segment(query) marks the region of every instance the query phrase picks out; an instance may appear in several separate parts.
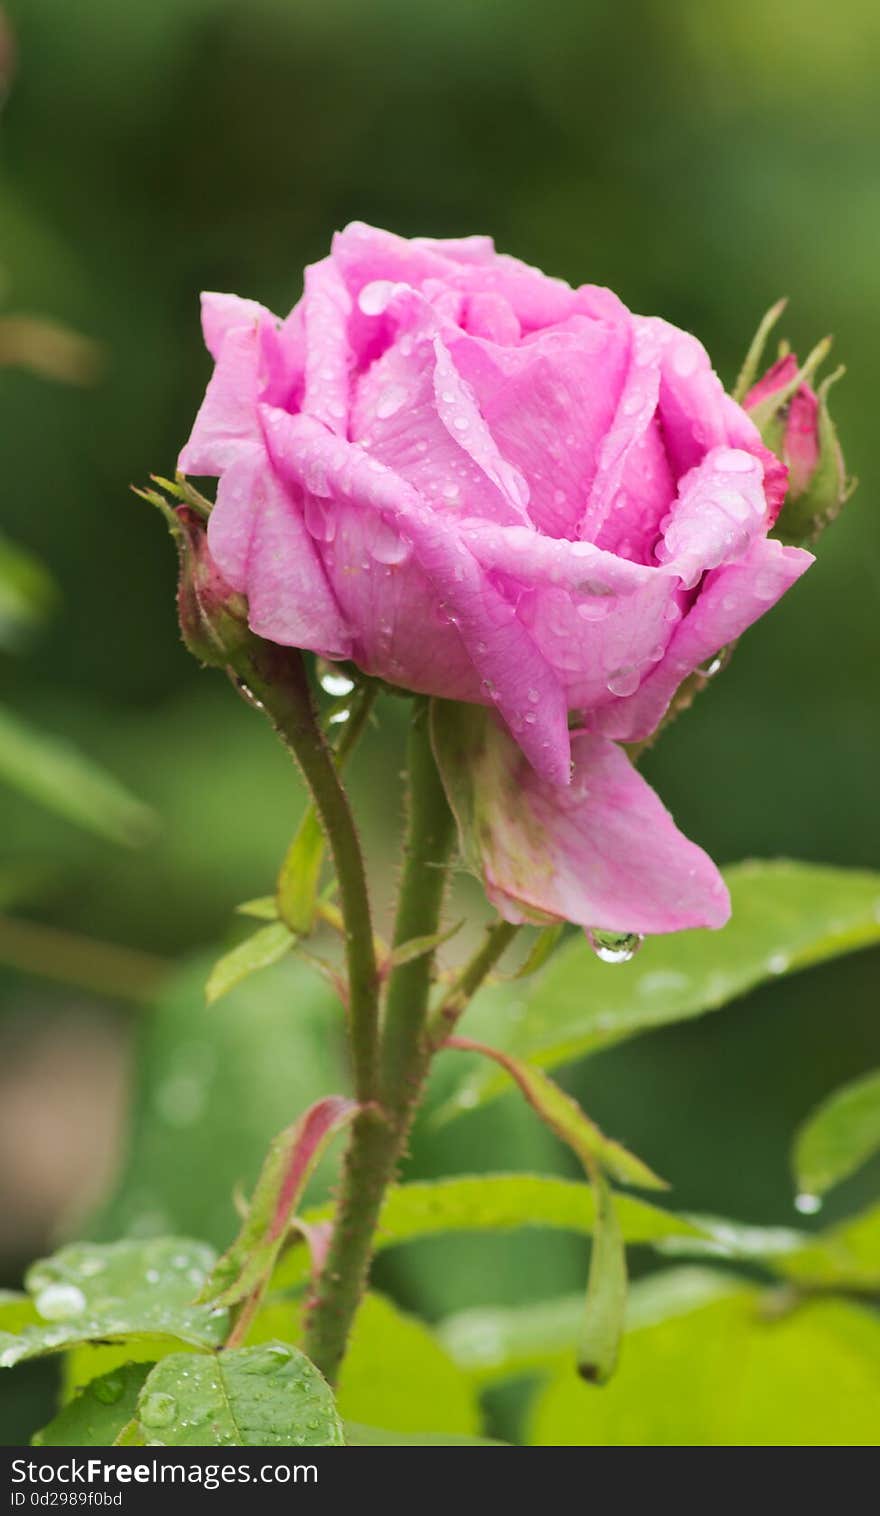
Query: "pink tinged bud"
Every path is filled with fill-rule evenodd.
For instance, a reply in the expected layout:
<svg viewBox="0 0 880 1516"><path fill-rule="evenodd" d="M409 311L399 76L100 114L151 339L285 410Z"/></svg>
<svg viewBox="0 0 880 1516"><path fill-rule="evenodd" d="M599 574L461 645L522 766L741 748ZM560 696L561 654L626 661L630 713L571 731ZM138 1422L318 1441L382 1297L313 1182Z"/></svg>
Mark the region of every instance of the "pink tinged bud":
<svg viewBox="0 0 880 1516"><path fill-rule="evenodd" d="M768 334L785 306L782 301L767 314L752 345L736 390L742 404L757 426L766 445L786 464L789 474L787 495L776 526L776 535L791 543L814 540L837 514L855 487L847 478L843 457L827 404L828 391L845 370L840 366L815 389L810 381L830 351L830 338L818 343L802 366L784 344L777 359L759 380L754 379Z"/></svg>
<svg viewBox="0 0 880 1516"><path fill-rule="evenodd" d="M178 506L173 512L172 532L177 543L180 565L177 599L179 621L182 638L189 651L204 665L227 667L242 648L255 640L247 624L247 603L244 596L234 591L215 564L208 546L205 520L187 506Z"/></svg>

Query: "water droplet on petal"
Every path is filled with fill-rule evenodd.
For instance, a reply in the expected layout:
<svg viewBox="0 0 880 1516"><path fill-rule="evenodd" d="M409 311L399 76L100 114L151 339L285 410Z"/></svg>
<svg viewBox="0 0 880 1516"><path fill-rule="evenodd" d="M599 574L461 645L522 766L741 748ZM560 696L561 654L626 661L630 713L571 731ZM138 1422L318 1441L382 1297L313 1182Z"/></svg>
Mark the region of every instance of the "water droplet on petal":
<svg viewBox="0 0 880 1516"><path fill-rule="evenodd" d="M618 964L630 962L640 948L644 940L643 935L638 933L618 933L597 929L588 929L586 933L588 943L598 958L605 963Z"/></svg>
<svg viewBox="0 0 880 1516"><path fill-rule="evenodd" d="M610 693L619 697L625 697L633 694L638 689L641 677L639 667L634 665L621 668L611 673L607 681L607 687Z"/></svg>

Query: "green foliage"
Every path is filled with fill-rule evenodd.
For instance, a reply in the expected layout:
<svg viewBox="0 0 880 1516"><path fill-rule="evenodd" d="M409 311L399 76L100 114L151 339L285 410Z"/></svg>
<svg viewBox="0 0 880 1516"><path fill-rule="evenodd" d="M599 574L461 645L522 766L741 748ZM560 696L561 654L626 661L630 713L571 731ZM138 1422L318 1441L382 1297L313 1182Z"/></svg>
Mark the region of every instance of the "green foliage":
<svg viewBox="0 0 880 1516"><path fill-rule="evenodd" d="M232 1305L266 1286L284 1246L306 1185L327 1144L351 1121L359 1108L354 1101L338 1096L329 1096L316 1103L293 1125L273 1139L239 1235L214 1268L201 1293L201 1299L207 1303Z"/></svg>
<svg viewBox="0 0 880 1516"><path fill-rule="evenodd" d="M330 1389L307 1357L286 1343L274 1341L209 1356L172 1355L159 1362L147 1377L136 1406L135 1419L145 1442L177 1446L315 1446L342 1445L343 1434Z"/></svg>
<svg viewBox="0 0 880 1516"><path fill-rule="evenodd" d="M880 1205L876 1205L804 1241L802 1245L790 1253L775 1260L775 1266L786 1276L807 1289L835 1289L876 1295L880 1290Z"/></svg>
<svg viewBox="0 0 880 1516"><path fill-rule="evenodd" d="M880 942L880 875L781 861L743 863L725 871L733 903L732 919L721 931L695 931L649 940L633 961L610 969L596 959L583 937L564 945L518 1001L512 1017L509 990L491 991L475 1008L467 1024L517 1056L547 1068L570 1061L642 1032L717 1010L759 984ZM504 1087L499 1077L476 1072L459 1090L458 1109L462 1111ZM452 1100L445 1114L453 1114L457 1104Z"/></svg>
<svg viewBox="0 0 880 1516"><path fill-rule="evenodd" d="M0 710L0 778L33 800L73 822L114 842L130 845L141 844L154 828L153 814L121 784L68 742L40 731L8 710Z"/></svg>
<svg viewBox="0 0 880 1516"><path fill-rule="evenodd" d="M151 1367L144 1363L128 1363L93 1379L66 1404L52 1421L33 1437L35 1446L111 1446L134 1415L139 1394Z"/></svg>
<svg viewBox="0 0 880 1516"><path fill-rule="evenodd" d="M480 1385L565 1366L569 1373L582 1335L584 1304L581 1293L507 1308L489 1307L471 1308L444 1319L437 1332L454 1361ZM704 1304L741 1289L743 1283L736 1275L714 1269L691 1266L664 1270L631 1285L626 1302L626 1330L631 1330L689 1313Z"/></svg>
<svg viewBox="0 0 880 1516"><path fill-rule="evenodd" d="M596 1211L585 1314L578 1346L578 1373L588 1382L603 1385L610 1379L617 1366L627 1301L627 1273L625 1248L610 1188L602 1175L595 1183Z"/></svg>
<svg viewBox="0 0 880 1516"><path fill-rule="evenodd" d="M880 1323L872 1313L841 1301L812 1302L778 1319L765 1315L759 1294L745 1287L736 1293L703 1305L691 1313L634 1330L626 1337L620 1375L599 1394L583 1385L568 1366L560 1370L536 1399L530 1425L530 1440L540 1445L785 1446L874 1445L880 1411Z"/></svg>
<svg viewBox="0 0 880 1516"><path fill-rule="evenodd" d="M9 1367L31 1358L60 1352L91 1340L116 1340L145 1334L177 1338L197 1346L215 1347L223 1340L228 1320L225 1312L192 1303L214 1262L214 1252L203 1244L178 1238L163 1238L145 1242L121 1242L107 1245L73 1244L31 1267L25 1281L38 1321L21 1325L17 1331L0 1331L0 1367Z"/></svg>
<svg viewBox="0 0 880 1516"><path fill-rule="evenodd" d="M835 1091L814 1111L797 1133L793 1155L793 1165L799 1189L808 1197L821 1195L851 1174L880 1147L880 1070L876 1070Z"/></svg>
<svg viewBox="0 0 880 1516"><path fill-rule="evenodd" d="M0 535L0 650L17 651L42 621L54 598L54 588L50 577L42 566L33 556Z"/></svg>
<svg viewBox="0 0 880 1516"><path fill-rule="evenodd" d="M205 995L208 1005L212 1004L253 974L278 962L290 952L296 941L284 923L275 922L260 928L215 962L208 977L205 988Z"/></svg>

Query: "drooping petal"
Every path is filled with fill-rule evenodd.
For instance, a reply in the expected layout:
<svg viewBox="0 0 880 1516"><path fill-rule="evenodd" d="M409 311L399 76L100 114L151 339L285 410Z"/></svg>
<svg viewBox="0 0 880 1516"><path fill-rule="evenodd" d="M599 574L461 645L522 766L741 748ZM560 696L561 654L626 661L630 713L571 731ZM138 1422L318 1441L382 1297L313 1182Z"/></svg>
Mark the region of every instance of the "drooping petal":
<svg viewBox="0 0 880 1516"><path fill-rule="evenodd" d="M334 437L310 418L262 408L272 458L286 480L340 501L350 500L373 517L375 534L386 533L390 524L412 550L412 556L432 586L436 599L457 629L480 680L482 699L494 702L536 768L558 785L569 782L569 744L565 695L558 679L517 617L515 609L488 577L470 552L456 525L427 507L413 487L359 447ZM542 694L535 723L524 720L531 710L527 692L534 687ZM402 669L393 681L406 685L407 648L403 645L395 656ZM408 637L413 641L428 629L412 626ZM341 567L337 559L332 572L338 576Z"/></svg>
<svg viewBox="0 0 880 1516"><path fill-rule="evenodd" d="M720 927L728 919L730 907L726 888L712 860L678 831L669 813L620 748L602 738L584 734L572 740L573 780L567 791L549 785L529 767L514 742L491 714L442 702L433 703L433 738L440 771L458 825L465 859L482 876L487 892L501 914L510 921L560 919L612 932L656 934L700 926Z"/></svg>
<svg viewBox="0 0 880 1516"><path fill-rule="evenodd" d="M202 328L205 345L216 363L219 359L223 343L229 332L236 328L253 328L264 318L271 318L271 313L258 302L232 294L207 291L201 294L201 314Z"/></svg>
<svg viewBox="0 0 880 1516"><path fill-rule="evenodd" d="M214 370L188 440L179 455L178 466L185 473L200 475L220 475L241 448L259 441L260 432L256 409L260 388L259 362L260 350L259 325L263 317L258 317L247 326L234 326L227 330L218 351Z"/></svg>
<svg viewBox="0 0 880 1516"><path fill-rule="evenodd" d="M748 627L766 613L815 560L810 552L758 537L742 560L727 564L708 574L692 607L675 629L665 657L634 694L591 716L590 727L622 741L636 741L653 733L682 681L725 646L735 641Z"/></svg>

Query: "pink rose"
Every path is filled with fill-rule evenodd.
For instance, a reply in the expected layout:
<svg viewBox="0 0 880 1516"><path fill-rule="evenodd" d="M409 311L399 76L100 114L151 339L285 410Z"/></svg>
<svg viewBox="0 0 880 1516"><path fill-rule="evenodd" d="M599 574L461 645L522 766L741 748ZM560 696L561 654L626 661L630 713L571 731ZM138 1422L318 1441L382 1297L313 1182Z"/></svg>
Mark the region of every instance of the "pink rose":
<svg viewBox="0 0 880 1516"><path fill-rule="evenodd" d="M390 683L450 700L492 707L527 764L520 825L539 817L554 881L539 899L507 881L496 849L492 890L499 901L609 929L663 931L726 920L728 901L714 864L682 835L612 740L637 741L653 732L682 680L765 612L812 561L810 554L767 537L785 494L786 473L743 410L725 394L698 340L658 319L635 317L606 289L565 284L496 251L488 238L410 241L355 223L336 236L331 256L306 270L304 296L282 322L254 302L212 293L203 297L203 330L216 367L179 467L220 478L208 532L212 556L232 587L247 596L251 628L263 638L355 663ZM578 892L579 857L593 884ZM606 831L614 855L597 864ZM503 856L518 852L506 832ZM615 807L634 822L622 829Z"/></svg>

